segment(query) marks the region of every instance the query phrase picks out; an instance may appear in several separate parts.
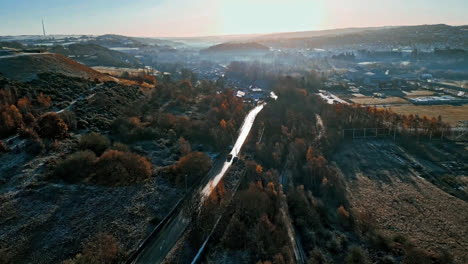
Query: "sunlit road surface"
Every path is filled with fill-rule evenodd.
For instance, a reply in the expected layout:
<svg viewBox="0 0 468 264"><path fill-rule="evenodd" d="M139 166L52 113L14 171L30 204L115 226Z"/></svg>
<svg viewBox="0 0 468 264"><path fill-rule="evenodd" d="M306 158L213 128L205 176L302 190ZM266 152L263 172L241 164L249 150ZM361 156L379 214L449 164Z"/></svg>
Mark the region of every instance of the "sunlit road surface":
<svg viewBox="0 0 468 264"><path fill-rule="evenodd" d="M263 108L263 104L258 106L251 110L245 119L240 131L241 131L233 148L230 154L234 157L238 156L243 145L249 134L254 122L257 115ZM206 185L202 191L202 193L205 197L209 196L211 192L217 185L231 165L232 165L233 159L228 162L227 160L224 164L220 172Z"/></svg>
<svg viewBox="0 0 468 264"><path fill-rule="evenodd" d="M328 92L327 91L319 90L318 96L319 95L325 101L329 104L339 103L344 104L349 104L349 103L341 99L335 95Z"/></svg>
<svg viewBox="0 0 468 264"><path fill-rule="evenodd" d="M141 253L132 263L146 263L150 264L157 263L162 263L171 249L182 235L190 223L188 218L182 209L170 219L164 225L161 230ZM258 113L263 109L263 105L259 105L250 111L244 120L244 122L240 129L240 133L234 146L230 153L233 157L238 156L243 145L249 134ZM209 180L205 180L206 185L201 189L202 198L207 197L223 177L226 172L232 164L232 158L229 162L222 160L214 165L208 176Z"/></svg>

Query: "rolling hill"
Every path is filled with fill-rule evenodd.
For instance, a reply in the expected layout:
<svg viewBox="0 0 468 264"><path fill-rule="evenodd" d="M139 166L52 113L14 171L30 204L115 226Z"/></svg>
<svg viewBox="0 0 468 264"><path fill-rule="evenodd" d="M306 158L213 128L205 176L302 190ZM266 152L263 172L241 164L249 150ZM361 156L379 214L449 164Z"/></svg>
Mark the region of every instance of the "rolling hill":
<svg viewBox="0 0 468 264"><path fill-rule="evenodd" d="M201 50L200 52L205 54L220 53L241 53L262 52L268 52L269 48L261 44L253 42L249 43L224 43L212 46L206 49Z"/></svg>
<svg viewBox="0 0 468 264"><path fill-rule="evenodd" d="M338 47L366 45L385 45L389 46L393 45L410 46L417 45L448 46L458 48L463 48L468 46L468 33L467 26L452 26L440 24L438 25L425 25L377 28L345 30L332 30L325 34L326 32L311 34L314 32L309 32L283 33L264 36L257 41L267 46L286 47L302 47L315 48Z"/></svg>
<svg viewBox="0 0 468 264"><path fill-rule="evenodd" d="M49 51L53 53L57 53L72 58L77 61L91 67L94 66L127 67L136 67L141 64L134 56L128 54L113 50L107 48L99 45L93 44L72 44L67 46L57 45L47 49Z"/></svg>
<svg viewBox="0 0 468 264"><path fill-rule="evenodd" d="M37 74L48 72L59 73L74 77L78 77L95 80L96 78L102 81L110 81L114 79L104 74L98 72L86 66L59 54L49 53L21 53L13 55L0 57L0 71L5 77L17 80L28 81L37 78Z"/></svg>

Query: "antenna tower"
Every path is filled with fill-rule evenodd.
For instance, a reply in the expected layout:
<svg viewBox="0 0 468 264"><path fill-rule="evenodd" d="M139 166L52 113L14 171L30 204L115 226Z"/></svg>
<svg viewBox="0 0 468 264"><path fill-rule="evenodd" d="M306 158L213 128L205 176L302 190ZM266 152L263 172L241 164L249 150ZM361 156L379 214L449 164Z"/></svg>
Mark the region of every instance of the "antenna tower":
<svg viewBox="0 0 468 264"><path fill-rule="evenodd" d="M44 20L42 18L42 26L44 39L46 37L46 33L44 24Z"/></svg>

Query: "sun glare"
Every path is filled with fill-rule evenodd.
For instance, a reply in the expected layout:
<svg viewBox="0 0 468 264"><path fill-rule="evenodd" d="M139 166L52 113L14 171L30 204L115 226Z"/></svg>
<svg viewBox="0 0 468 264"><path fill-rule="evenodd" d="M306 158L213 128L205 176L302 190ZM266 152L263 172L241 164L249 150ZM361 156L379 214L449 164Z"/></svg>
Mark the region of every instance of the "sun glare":
<svg viewBox="0 0 468 264"><path fill-rule="evenodd" d="M257 1L242 0L238 1L234 0L226 0L222 1L220 13L221 21L221 29L223 34L256 33L280 32L291 31L290 25L294 25L294 31L319 29L323 24L324 20L324 1L308 0L293 0L289 1L275 0L271 1L265 0L255 0Z"/></svg>

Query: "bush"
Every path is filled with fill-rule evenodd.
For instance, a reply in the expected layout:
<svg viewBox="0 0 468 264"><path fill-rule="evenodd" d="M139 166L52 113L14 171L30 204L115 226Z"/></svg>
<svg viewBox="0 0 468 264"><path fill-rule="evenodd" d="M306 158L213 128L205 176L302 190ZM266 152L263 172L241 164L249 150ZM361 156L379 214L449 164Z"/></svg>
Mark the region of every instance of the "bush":
<svg viewBox="0 0 468 264"><path fill-rule="evenodd" d="M237 215L233 215L229 223L226 228L221 241L223 248L230 249L245 249L245 240L248 235L248 231L245 223L241 222Z"/></svg>
<svg viewBox="0 0 468 264"><path fill-rule="evenodd" d="M39 118L38 125L38 134L43 138L58 139L62 139L68 136L68 128L64 121L60 117L57 113L50 112L43 115Z"/></svg>
<svg viewBox="0 0 468 264"><path fill-rule="evenodd" d="M387 255L379 259L378 263L385 264L393 264L397 263L395 259L391 255Z"/></svg>
<svg viewBox="0 0 468 264"><path fill-rule="evenodd" d="M37 138L35 139L28 139L25 144L25 149L27 153L33 155L37 155L41 153L44 149L45 147L41 139Z"/></svg>
<svg viewBox="0 0 468 264"><path fill-rule="evenodd" d="M314 248L309 254L308 264L325 264L329 263L324 253L318 248Z"/></svg>
<svg viewBox="0 0 468 264"><path fill-rule="evenodd" d="M107 150L98 160L96 164L95 174L93 178L96 183L101 184L124 185L140 181L149 178L152 174L150 162L145 158L133 153L128 153L116 150Z"/></svg>
<svg viewBox="0 0 468 264"><path fill-rule="evenodd" d="M16 130L24 125L23 121L23 117L18 109L15 105L0 105L0 136L2 137L10 135L16 132Z"/></svg>
<svg viewBox="0 0 468 264"><path fill-rule="evenodd" d="M119 142L116 142L112 145L111 149L116 150L123 152L128 152L130 151L128 146L124 144Z"/></svg>
<svg viewBox="0 0 468 264"><path fill-rule="evenodd" d="M364 250L359 247L355 246L351 246L349 250L345 260L346 260L346 264L366 264L370 263L369 258L367 254Z"/></svg>
<svg viewBox="0 0 468 264"><path fill-rule="evenodd" d="M393 242L397 243L402 244L402 245L407 243L408 241L408 240L404 235L400 234L396 234L393 238Z"/></svg>
<svg viewBox="0 0 468 264"><path fill-rule="evenodd" d="M110 146L110 142L108 138L107 137L97 133L93 132L92 133L85 135L84 135L80 138L79 143L78 145L80 149L85 150L89 150L93 151L96 155L100 155Z"/></svg>
<svg viewBox="0 0 468 264"><path fill-rule="evenodd" d="M446 264L450 264L454 263L454 257L447 251L445 250L441 250L443 251L439 253L435 256L436 263Z"/></svg>
<svg viewBox="0 0 468 264"><path fill-rule="evenodd" d="M74 112L67 110L62 111L59 115L62 119L67 125L69 129L73 131L74 130L77 128L77 120L76 116Z"/></svg>
<svg viewBox="0 0 468 264"><path fill-rule="evenodd" d="M212 162L210 158L204 153L198 152L192 152L180 158L178 162L171 168L173 175L175 175L174 181L178 184L183 184L185 175L188 175L189 181L192 184L195 180L204 175L210 170L212 166Z"/></svg>
<svg viewBox="0 0 468 264"><path fill-rule="evenodd" d="M329 252L336 253L342 252L346 247L348 242L347 237L343 234L338 232L334 232L331 234L331 238L326 242L326 246L329 251Z"/></svg>
<svg viewBox="0 0 468 264"><path fill-rule="evenodd" d="M112 236L108 234L101 233L89 241L84 248L83 255L92 257L92 258L100 263L112 263L116 260L119 251L119 247L116 239Z"/></svg>
<svg viewBox="0 0 468 264"><path fill-rule="evenodd" d="M349 227L350 223L350 215L348 211L342 205L338 207L337 212L338 217L341 224L345 227Z"/></svg>
<svg viewBox="0 0 468 264"><path fill-rule="evenodd" d="M2 141L0 139L0 153L2 153L10 151L10 150L6 144Z"/></svg>
<svg viewBox="0 0 468 264"><path fill-rule="evenodd" d="M121 250L119 245L114 237L105 233L101 233L91 239L85 246L82 253L77 255L74 259L64 261L64 264L107 264L116 263L120 257Z"/></svg>
<svg viewBox="0 0 468 264"><path fill-rule="evenodd" d="M364 211L356 211L354 212L355 214L357 226L357 231L360 235L365 236L370 233L371 233L375 230L376 222L372 213L366 210L362 210Z"/></svg>
<svg viewBox="0 0 468 264"><path fill-rule="evenodd" d="M179 151L182 155L186 155L190 153L191 151L191 146L188 140L186 140L182 137L180 137L178 143Z"/></svg>
<svg viewBox="0 0 468 264"><path fill-rule="evenodd" d="M390 251L392 247L392 243L391 239L386 236L379 231L373 231L368 234L368 239L370 246L376 249L384 251Z"/></svg>
<svg viewBox="0 0 468 264"><path fill-rule="evenodd" d="M77 182L82 181L89 177L93 169L93 167L97 159L95 154L88 150L86 151L80 151L73 154L69 156L64 160L57 165L54 172L55 176L68 181L73 182Z"/></svg>
<svg viewBox="0 0 468 264"><path fill-rule="evenodd" d="M416 247L411 247L406 250L405 255L402 262L404 264L431 264L432 262L430 258L426 252L421 249L415 248Z"/></svg>
<svg viewBox="0 0 468 264"><path fill-rule="evenodd" d="M34 127L36 122L34 115L28 112L23 115L23 120L25 124L26 125L32 127Z"/></svg>
<svg viewBox="0 0 468 264"><path fill-rule="evenodd" d="M35 130L33 129L35 128L27 127L21 127L18 132L20 137L22 138L31 139L38 139L39 137L39 136Z"/></svg>
<svg viewBox="0 0 468 264"><path fill-rule="evenodd" d="M52 104L52 102L50 96L44 96L42 92L41 92L39 96L37 97L37 101L41 107L45 108L45 109L49 108Z"/></svg>

